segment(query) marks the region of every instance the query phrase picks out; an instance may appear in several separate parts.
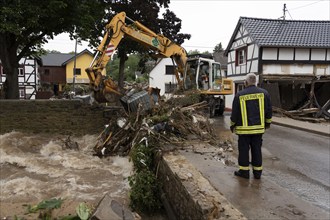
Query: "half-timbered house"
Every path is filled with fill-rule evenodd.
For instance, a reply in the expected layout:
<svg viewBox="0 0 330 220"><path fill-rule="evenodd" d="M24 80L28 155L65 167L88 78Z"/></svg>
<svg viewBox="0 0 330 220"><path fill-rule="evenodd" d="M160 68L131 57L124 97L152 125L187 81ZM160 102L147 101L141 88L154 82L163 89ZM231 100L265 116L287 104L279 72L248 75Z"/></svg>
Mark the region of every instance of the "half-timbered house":
<svg viewBox="0 0 330 220"><path fill-rule="evenodd" d="M40 58L34 57L24 57L19 60L18 75L19 97L19 99L35 99L36 97L36 93L40 85L40 79L39 75L38 70L41 64L41 62ZM6 76L0 61L0 86L2 90L6 80Z"/></svg>
<svg viewBox="0 0 330 220"><path fill-rule="evenodd" d="M330 99L330 21L283 20L253 18L245 17L241 17L238 22L225 52L228 57L228 61L227 76L234 81L235 89L235 93L239 90L243 89L243 81L247 73L254 73L258 75L259 85L269 91L273 101L273 105L288 110L299 108L313 96L317 104L321 106ZM233 96L229 96L226 101L226 106L230 108L232 102Z"/></svg>

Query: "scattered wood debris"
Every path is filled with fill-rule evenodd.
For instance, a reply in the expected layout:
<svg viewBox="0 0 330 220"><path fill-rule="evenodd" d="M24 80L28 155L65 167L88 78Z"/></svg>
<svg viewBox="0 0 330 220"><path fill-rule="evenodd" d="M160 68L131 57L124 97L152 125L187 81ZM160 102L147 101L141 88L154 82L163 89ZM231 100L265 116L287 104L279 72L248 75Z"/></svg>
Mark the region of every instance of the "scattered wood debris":
<svg viewBox="0 0 330 220"><path fill-rule="evenodd" d="M63 150L67 149L70 150L74 150L78 151L79 150L79 146L77 142L72 140L71 139L71 135L69 135L65 140L61 139L59 140L63 143L62 148Z"/></svg>
<svg viewBox="0 0 330 220"><path fill-rule="evenodd" d="M273 112L278 113L285 116L289 117L296 120L300 120L313 122L317 123L322 122L324 122L330 119L330 115L328 111L326 109L330 108L329 107L330 101L329 101L321 108L310 108L294 110L289 111L273 106Z"/></svg>
<svg viewBox="0 0 330 220"><path fill-rule="evenodd" d="M130 152L131 148L143 138L153 136L159 141L159 146L166 146L170 143L172 145L181 145L190 138L194 137L206 142L216 142L216 136L205 111L205 107L207 107L207 103L199 101L198 95L191 93L171 99L165 102L161 102L160 106L155 106L151 111L147 112L143 111L143 106L138 106L137 112L131 112L125 117L112 118L109 123L100 135L94 149L97 156L119 155L124 156Z"/></svg>

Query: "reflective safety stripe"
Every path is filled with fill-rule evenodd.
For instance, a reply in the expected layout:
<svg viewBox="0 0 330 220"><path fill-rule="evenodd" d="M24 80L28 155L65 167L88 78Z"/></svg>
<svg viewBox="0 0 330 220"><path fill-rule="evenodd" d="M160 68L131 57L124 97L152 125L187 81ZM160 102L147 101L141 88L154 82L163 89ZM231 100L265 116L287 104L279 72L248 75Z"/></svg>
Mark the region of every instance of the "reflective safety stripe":
<svg viewBox="0 0 330 220"><path fill-rule="evenodd" d="M265 129L251 130L237 130L236 128L235 133L239 135L248 134L261 134L265 133Z"/></svg>
<svg viewBox="0 0 330 220"><path fill-rule="evenodd" d="M254 125L252 126L245 127L243 126L236 126L236 129L247 130L262 129L265 127L261 125Z"/></svg>
<svg viewBox="0 0 330 220"><path fill-rule="evenodd" d="M266 119L266 123L271 123L272 121L272 119Z"/></svg>
<svg viewBox="0 0 330 220"><path fill-rule="evenodd" d="M249 166L239 166L239 169L242 170L249 170Z"/></svg>
<svg viewBox="0 0 330 220"><path fill-rule="evenodd" d="M263 127L265 122L264 109L264 95L262 92L263 97L262 95L262 98L259 98L259 105L260 109L259 110L260 114L260 118L261 124Z"/></svg>
<svg viewBox="0 0 330 220"><path fill-rule="evenodd" d="M253 166L253 170L260 171L263 169L261 165L260 167Z"/></svg>
<svg viewBox="0 0 330 220"><path fill-rule="evenodd" d="M240 106L241 110L242 124L245 128L248 124L247 118L246 105L245 105L246 103L243 98L242 100L240 96Z"/></svg>
<svg viewBox="0 0 330 220"><path fill-rule="evenodd" d="M255 94L251 94L243 95L239 97L240 102L240 106L242 121L242 126L237 126L236 129L235 133L238 134L260 134L265 132L264 123L265 123L264 108L264 93L257 93ZM248 118L246 105L246 101L250 101L248 100L254 100L258 102L259 106L259 110L260 124L254 125L248 125Z"/></svg>

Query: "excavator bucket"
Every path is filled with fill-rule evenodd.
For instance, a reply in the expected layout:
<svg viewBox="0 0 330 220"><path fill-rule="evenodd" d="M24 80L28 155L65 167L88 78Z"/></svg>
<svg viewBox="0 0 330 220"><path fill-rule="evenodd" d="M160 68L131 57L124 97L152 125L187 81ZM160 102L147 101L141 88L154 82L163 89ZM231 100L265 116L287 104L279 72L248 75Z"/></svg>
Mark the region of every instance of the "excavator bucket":
<svg viewBox="0 0 330 220"><path fill-rule="evenodd" d="M145 91L144 90L136 93L133 92L128 94L120 99L121 103L126 111L129 112L137 112L140 104L142 110L146 111L151 110L154 106L156 104L159 102L160 94L160 89L150 87L148 91L149 92Z"/></svg>
<svg viewBox="0 0 330 220"><path fill-rule="evenodd" d="M128 112L137 112L140 105L143 110L148 110L152 109L150 96L147 91L140 91L140 92L132 94L128 94L120 99L120 101L127 113Z"/></svg>

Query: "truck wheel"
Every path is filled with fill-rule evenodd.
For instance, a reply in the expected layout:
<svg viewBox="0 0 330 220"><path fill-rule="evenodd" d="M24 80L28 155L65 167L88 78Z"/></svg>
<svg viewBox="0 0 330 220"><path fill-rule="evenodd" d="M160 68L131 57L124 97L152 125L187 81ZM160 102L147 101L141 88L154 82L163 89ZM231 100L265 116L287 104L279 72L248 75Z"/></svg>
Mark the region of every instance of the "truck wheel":
<svg viewBox="0 0 330 220"><path fill-rule="evenodd" d="M210 113L209 117L211 118L215 117L216 113L215 105L213 104L211 104L209 108L210 108Z"/></svg>
<svg viewBox="0 0 330 220"><path fill-rule="evenodd" d="M216 112L217 117L218 116L222 116L224 112L225 108L225 102L222 100L221 99L219 107Z"/></svg>

